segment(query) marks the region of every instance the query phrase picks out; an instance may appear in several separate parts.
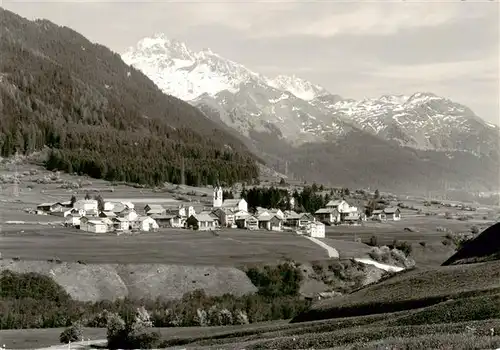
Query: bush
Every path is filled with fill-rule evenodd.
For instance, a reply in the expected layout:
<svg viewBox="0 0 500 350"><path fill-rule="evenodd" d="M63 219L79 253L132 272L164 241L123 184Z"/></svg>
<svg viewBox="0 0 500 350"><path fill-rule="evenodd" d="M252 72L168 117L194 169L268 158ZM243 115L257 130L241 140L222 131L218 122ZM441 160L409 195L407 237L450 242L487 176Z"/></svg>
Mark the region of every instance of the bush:
<svg viewBox="0 0 500 350"><path fill-rule="evenodd" d="M59 338L61 343L67 344L67 343L71 342L75 342L81 340L83 336L83 332L82 327L80 323L75 323L75 324L67 328L61 333Z"/></svg>
<svg viewBox="0 0 500 350"><path fill-rule="evenodd" d="M393 243L393 248L397 249L403 252L407 256L411 255L412 249L412 244L405 241L399 241L395 240Z"/></svg>
<svg viewBox="0 0 500 350"><path fill-rule="evenodd" d="M369 242L367 244L373 247L378 247L379 245L378 239L375 235L371 236Z"/></svg>
<svg viewBox="0 0 500 350"><path fill-rule="evenodd" d="M246 271L247 275L253 284L259 289L258 294L267 297L297 296L300 288L300 284L302 277L300 270L291 263L284 263L277 266L264 266L263 270L256 268L251 268Z"/></svg>
<svg viewBox="0 0 500 350"><path fill-rule="evenodd" d="M473 234L477 234L479 233L479 229L478 227L474 225L474 226L471 227L471 233Z"/></svg>

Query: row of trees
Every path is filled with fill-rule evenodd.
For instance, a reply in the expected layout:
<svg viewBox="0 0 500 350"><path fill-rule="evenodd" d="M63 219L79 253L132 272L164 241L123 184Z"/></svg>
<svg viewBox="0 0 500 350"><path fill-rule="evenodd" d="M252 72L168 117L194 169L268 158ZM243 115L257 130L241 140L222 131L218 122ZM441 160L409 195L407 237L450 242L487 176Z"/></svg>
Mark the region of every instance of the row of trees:
<svg viewBox="0 0 500 350"><path fill-rule="evenodd" d="M249 269L246 274L259 289L258 293L241 296L226 295L218 297L207 296L204 292L198 291L187 294L180 300L134 300L126 299L113 302L105 301L93 303L75 301L58 285L51 278L34 273L20 274L4 270L0 275L0 329L43 328L69 327L77 321L87 327L106 327L106 320L102 313L111 312L116 313L127 323L135 317L137 308L143 307L147 310L153 327L197 326L213 326L248 323L290 318L305 309L310 304L299 297L300 282L302 277L300 270L291 264L286 263L277 266Z"/></svg>
<svg viewBox="0 0 500 350"><path fill-rule="evenodd" d="M329 193L322 194L317 186L305 186L301 192L295 191L290 194L288 190L274 187L264 188L254 187L250 189L243 188L239 196L247 201L249 208L263 207L264 208L278 208L282 210L295 210L299 212L306 212L313 213L319 209L324 207L332 198L331 194ZM291 198L294 198L294 206L291 205Z"/></svg>

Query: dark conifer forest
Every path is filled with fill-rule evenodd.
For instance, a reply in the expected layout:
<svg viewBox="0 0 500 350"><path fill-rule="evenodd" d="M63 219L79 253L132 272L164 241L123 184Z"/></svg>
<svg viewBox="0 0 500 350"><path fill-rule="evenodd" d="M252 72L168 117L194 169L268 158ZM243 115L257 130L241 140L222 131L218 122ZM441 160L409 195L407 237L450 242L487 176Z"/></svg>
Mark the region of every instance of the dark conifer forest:
<svg viewBox="0 0 500 350"><path fill-rule="evenodd" d="M58 26L46 20L29 21L0 8L0 156L9 157L16 153L27 154L49 147L50 151L46 164L47 168L79 173L109 180L155 185L165 182L181 183L183 168L186 185L200 185L220 183L231 184L237 181L250 181L259 175L255 156L234 136L226 132L197 109L178 99L164 94L141 72L126 65L117 54L103 46L92 43L71 29Z"/></svg>

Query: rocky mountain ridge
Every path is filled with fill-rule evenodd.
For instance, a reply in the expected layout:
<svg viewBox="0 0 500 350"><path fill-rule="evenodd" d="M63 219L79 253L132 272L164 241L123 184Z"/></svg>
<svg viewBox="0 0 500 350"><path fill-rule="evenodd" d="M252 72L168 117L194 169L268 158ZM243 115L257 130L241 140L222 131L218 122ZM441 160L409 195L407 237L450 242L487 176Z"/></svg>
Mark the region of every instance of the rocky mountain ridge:
<svg viewBox="0 0 500 350"><path fill-rule="evenodd" d="M375 99L352 100L333 94L322 87L295 76L282 75L272 78L254 72L240 64L225 58L207 49L197 52L189 49L184 42L169 39L162 33L149 38L145 38L121 56L125 61L142 71L155 82L162 91L194 104L203 110L208 110L219 115L220 120L247 137L252 131L265 132L282 139L295 146L308 142L320 142L329 141L345 134L348 129L357 128L405 146L425 150L453 151L460 150L476 154L488 153L496 148L500 139L499 128L482 120L467 107L431 93L417 92L411 96L385 95Z"/></svg>
<svg viewBox="0 0 500 350"><path fill-rule="evenodd" d="M252 144L251 148L271 164L282 161L294 175L311 180L342 185L371 185L392 190L396 183L402 188L427 188L432 181L434 188L453 187L487 189L498 185L499 144L500 137L499 128L484 121L466 106L428 92L417 92L410 96L396 95L385 95L375 99L353 100L330 92L326 89L293 75L270 78L255 72L208 49L196 53L185 44L160 34L143 40L122 55L123 60L143 72L164 92L185 100L202 110L209 118L232 129ZM477 181L471 184L470 179L480 173ZM369 172L368 176L359 176L363 172ZM283 172L283 167L275 170Z"/></svg>

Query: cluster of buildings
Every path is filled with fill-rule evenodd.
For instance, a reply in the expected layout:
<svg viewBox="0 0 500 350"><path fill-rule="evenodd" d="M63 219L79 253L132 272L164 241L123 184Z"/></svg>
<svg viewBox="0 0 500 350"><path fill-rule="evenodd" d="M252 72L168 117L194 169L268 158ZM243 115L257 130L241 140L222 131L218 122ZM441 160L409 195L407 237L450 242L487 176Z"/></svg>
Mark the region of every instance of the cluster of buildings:
<svg viewBox="0 0 500 350"><path fill-rule="evenodd" d="M343 224L356 225L368 220L368 218L364 212L359 212L357 207L351 206L345 200L342 199L338 200L332 200L327 203L325 207L320 209L315 212L316 219L329 225L336 225ZM376 221L389 221L387 220L398 221L401 219L401 213L399 208L395 207L388 207L381 210L374 210L371 215L370 219Z"/></svg>
<svg viewBox="0 0 500 350"><path fill-rule="evenodd" d="M318 210L313 214L309 213L298 213L292 210L268 209L259 207L253 212L249 212L247 202L243 199L223 199L223 191L221 187L215 187L213 195L213 202L211 207L196 207L192 205L182 205L171 208L166 208L159 204L146 204L140 215L136 210L134 204L129 202L105 202L100 209L98 200L92 199L52 203L45 203L38 205L36 210L37 214L59 215L65 217L65 225L75 227L84 231L99 233L118 231L156 231L161 228L183 228L201 230L215 230L222 227L256 230L283 231L287 230L314 237L325 237L325 225L340 224L344 223L353 224L366 220L364 213L359 213L357 207L351 206L344 200L332 200L325 207ZM383 221L389 219L400 220L399 208L388 208L381 211L374 211L372 219Z"/></svg>
<svg viewBox="0 0 500 350"><path fill-rule="evenodd" d="M36 213L40 215L54 215L63 217L65 225L77 228L84 231L97 233L101 233L117 231L154 231L160 228L155 220L146 215L139 215L136 211L132 202L105 202L103 210L99 210L99 204L97 200L93 199L76 200L74 203L70 201L66 202L44 203L37 206Z"/></svg>

